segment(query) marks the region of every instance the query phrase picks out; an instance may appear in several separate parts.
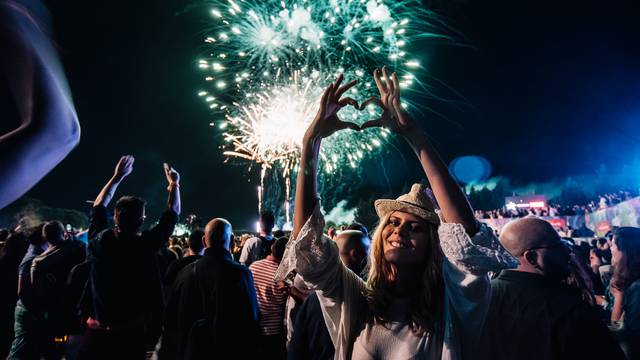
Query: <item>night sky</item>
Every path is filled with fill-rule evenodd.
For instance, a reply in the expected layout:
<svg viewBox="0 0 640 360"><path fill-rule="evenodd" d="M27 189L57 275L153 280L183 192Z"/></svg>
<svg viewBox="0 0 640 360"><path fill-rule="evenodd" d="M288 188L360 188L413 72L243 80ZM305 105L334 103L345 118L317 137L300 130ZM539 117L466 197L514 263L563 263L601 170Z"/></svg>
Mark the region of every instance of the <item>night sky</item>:
<svg viewBox="0 0 640 360"><path fill-rule="evenodd" d="M446 1L424 2L446 19L459 45L416 44L413 49L428 67L430 75L442 83L433 90L445 100L421 99L434 111L420 120L447 162L460 155L482 155L492 163L494 175L504 175L519 182L540 181L593 171L602 162L613 168L631 160L640 139L640 11L636 1L584 1L496 0L492 1ZM28 194L52 206L84 210L112 173L119 155L129 153L137 157L134 172L122 185L118 194L135 194L147 198L151 216L162 210L166 193L161 163L167 161L182 173L183 213L195 212L206 218L224 216L238 227L248 227L255 217L257 172L247 173L245 166L226 165L219 149L220 133L208 125L213 118L196 92L204 82L195 62L202 50L207 7L183 1L48 1L53 17L56 36L82 127L81 145ZM419 172L411 170L392 178L391 190L397 194L412 181L419 180ZM419 165L409 156L406 165L413 170ZM377 170L371 170L365 177L378 177Z"/></svg>

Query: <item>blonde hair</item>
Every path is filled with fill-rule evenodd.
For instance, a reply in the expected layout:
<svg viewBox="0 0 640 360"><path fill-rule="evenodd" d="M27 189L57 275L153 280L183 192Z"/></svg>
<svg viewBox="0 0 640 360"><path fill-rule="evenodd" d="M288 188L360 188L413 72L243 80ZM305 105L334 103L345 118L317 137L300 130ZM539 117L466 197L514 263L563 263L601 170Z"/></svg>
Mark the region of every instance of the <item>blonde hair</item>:
<svg viewBox="0 0 640 360"><path fill-rule="evenodd" d="M425 225L428 226L429 242L422 269L422 282L420 288L411 299L408 318L411 330L418 335L435 332L437 323L442 313L444 298L444 283L442 273L443 254L440 246L436 225L425 221ZM393 265L384 258L383 237L383 231L389 221L391 213L383 217L376 228L372 237L372 243L368 276L366 286L365 295L369 309L375 320L386 324L389 320L387 310L393 299L392 291L394 279Z"/></svg>

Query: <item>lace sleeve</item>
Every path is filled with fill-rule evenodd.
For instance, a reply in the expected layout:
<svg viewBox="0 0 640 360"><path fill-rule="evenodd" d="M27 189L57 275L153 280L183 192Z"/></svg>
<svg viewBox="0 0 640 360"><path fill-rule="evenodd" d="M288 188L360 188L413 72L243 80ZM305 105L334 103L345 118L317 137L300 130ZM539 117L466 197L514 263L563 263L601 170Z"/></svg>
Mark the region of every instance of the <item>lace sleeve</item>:
<svg viewBox="0 0 640 360"><path fill-rule="evenodd" d="M312 284L315 289L326 277L335 274L335 268L340 266L339 256L336 244L330 239L323 235L323 231L325 223L324 218L320 210L320 205L318 202L311 216L304 225L295 239L291 239L288 243L284 254L275 276L275 281L281 281L286 279L292 281L295 275L294 270L302 276L306 282Z"/></svg>
<svg viewBox="0 0 640 360"><path fill-rule="evenodd" d="M479 232L470 238L461 224L441 223L438 232L442 249L447 259L459 270L477 275L482 275L490 271L496 272L502 269L516 267L518 264L517 260L502 246L490 227L485 224L481 223Z"/></svg>

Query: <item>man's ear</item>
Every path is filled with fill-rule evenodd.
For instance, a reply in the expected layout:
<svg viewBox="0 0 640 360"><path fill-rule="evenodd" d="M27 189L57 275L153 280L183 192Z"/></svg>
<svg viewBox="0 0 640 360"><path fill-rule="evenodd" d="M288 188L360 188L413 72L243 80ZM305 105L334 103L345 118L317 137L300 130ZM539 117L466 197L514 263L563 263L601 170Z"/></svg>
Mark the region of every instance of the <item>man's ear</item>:
<svg viewBox="0 0 640 360"><path fill-rule="evenodd" d="M537 261L537 253L534 251L527 250L523 255L523 258L531 265L535 267L537 267L538 266Z"/></svg>

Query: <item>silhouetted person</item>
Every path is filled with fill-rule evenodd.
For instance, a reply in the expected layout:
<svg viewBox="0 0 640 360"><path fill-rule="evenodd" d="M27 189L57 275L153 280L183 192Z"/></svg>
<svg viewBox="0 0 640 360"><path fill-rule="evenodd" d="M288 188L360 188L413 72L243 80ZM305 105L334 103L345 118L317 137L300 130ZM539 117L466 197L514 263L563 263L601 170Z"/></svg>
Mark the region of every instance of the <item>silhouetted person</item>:
<svg viewBox="0 0 640 360"><path fill-rule="evenodd" d="M270 253L271 246L274 238L272 232L272 230L275 224L275 218L272 212L267 211L260 213L259 225L260 223L260 231L259 236L248 239L245 243L240 256L239 262L244 265L249 266L252 262L266 258Z"/></svg>
<svg viewBox="0 0 640 360"><path fill-rule="evenodd" d="M595 309L582 300L579 293L561 282L569 273L570 252L551 225L546 221L536 218L522 218L506 225L499 240L509 252L519 260L519 266L513 270L503 270L492 282L492 296L490 308L487 318L487 327L483 334L490 338L489 342L492 359L623 359L624 355L605 327Z"/></svg>
<svg viewBox="0 0 640 360"><path fill-rule="evenodd" d="M226 220L218 218L210 221L205 228L204 242L205 248L202 258L184 267L173 284L173 289L167 305L164 331L161 347L158 354L160 359L250 359L256 356L256 345L258 338L258 306L252 276L248 268L237 263L233 259L229 249L232 238L231 224Z"/></svg>
<svg viewBox="0 0 640 360"><path fill-rule="evenodd" d="M171 264L167 270L164 281L166 286L171 287L179 272L186 266L196 261L201 258L204 247L204 231L196 228L189 236L187 241L188 247L188 252L186 256Z"/></svg>
<svg viewBox="0 0 640 360"><path fill-rule="evenodd" d="M18 268L27 251L29 244L25 235L21 232L8 233L0 262L0 288L5 290L0 292L0 359L4 359L7 355L14 337L13 329L14 325L14 314L17 300L18 276Z"/></svg>
<svg viewBox="0 0 640 360"><path fill-rule="evenodd" d="M30 244L27 252L19 266L18 277L18 299L15 310L14 337L8 359L36 359L42 356L51 356L53 351L52 342L48 338L45 330L46 326L46 320L43 311L37 304L31 279L31 266L34 259L48 249L48 243L41 229L45 226L40 226L37 231L32 233L29 237Z"/></svg>
<svg viewBox="0 0 640 360"><path fill-rule="evenodd" d="M160 276L157 269L155 255L161 245L172 233L180 211L179 174L165 163L164 168L168 184L169 197L167 209L163 213L158 223L149 230L139 233L145 218L145 201L137 197L125 196L117 201L113 217L115 226L112 230L108 225L107 206L120 182L133 170L134 157L130 156L123 156L118 163L113 176L104 187L94 202L89 233L88 260L90 264L89 276L82 302L83 315L88 318L86 331L80 357L88 359L143 359L145 355L145 343L146 329L153 314L162 310L163 301Z"/></svg>
<svg viewBox="0 0 640 360"><path fill-rule="evenodd" d="M38 308L44 312L47 324L47 331L50 336L60 338L70 333L70 327L77 311L77 303L70 303L67 294L68 290L66 284L71 269L85 260L85 247L83 243L66 236L64 227L58 220L46 223L42 231L49 244L48 249L42 254L33 259L31 270L31 279Z"/></svg>

